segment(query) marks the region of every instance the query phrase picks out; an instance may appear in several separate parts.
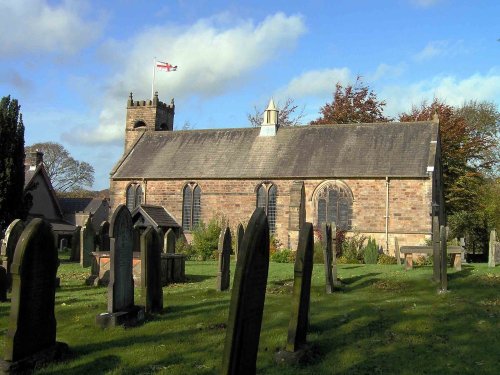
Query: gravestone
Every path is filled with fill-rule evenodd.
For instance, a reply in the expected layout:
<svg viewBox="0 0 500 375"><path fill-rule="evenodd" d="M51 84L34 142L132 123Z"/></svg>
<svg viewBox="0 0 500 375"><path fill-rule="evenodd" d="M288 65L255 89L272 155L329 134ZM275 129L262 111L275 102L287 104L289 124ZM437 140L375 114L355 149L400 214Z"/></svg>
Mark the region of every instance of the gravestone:
<svg viewBox="0 0 500 375"><path fill-rule="evenodd" d="M329 294L333 293L334 289L334 285L332 269L332 229L330 225L324 222L321 227L321 238L323 250L324 259L325 279L325 283L326 293Z"/></svg>
<svg viewBox="0 0 500 375"><path fill-rule="evenodd" d="M73 233L71 243L71 248L70 261L76 262L80 262L80 252L81 232L81 226L76 226L75 230Z"/></svg>
<svg viewBox="0 0 500 375"><path fill-rule="evenodd" d="M161 279L161 241L158 232L149 226L141 236L141 297L142 303L145 307L145 313L161 313L163 309L163 295Z"/></svg>
<svg viewBox="0 0 500 375"><path fill-rule="evenodd" d="M66 247L67 249L68 244L68 240L66 238L62 238L60 241L59 251L62 252L63 252Z"/></svg>
<svg viewBox="0 0 500 375"><path fill-rule="evenodd" d="M82 267L86 268L92 266L92 252L95 251L95 234L92 223L90 217L88 217L84 225L81 230L80 243L80 263Z"/></svg>
<svg viewBox="0 0 500 375"><path fill-rule="evenodd" d="M230 283L230 264L231 242L232 242L230 230L227 225L224 230L220 232L218 247L218 252L219 258L217 280L217 285L216 289L219 291L224 291L229 289Z"/></svg>
<svg viewBox="0 0 500 375"><path fill-rule="evenodd" d="M252 215L242 240L236 267L230 303L221 374L228 375L252 375L256 373L256 363L260 334L265 297L269 265L269 228L265 211L261 208L257 208Z"/></svg>
<svg viewBox="0 0 500 375"><path fill-rule="evenodd" d="M140 252L140 235L141 237L140 228L137 226L133 226L133 232L132 230L133 238L133 243L132 252Z"/></svg>
<svg viewBox="0 0 500 375"><path fill-rule="evenodd" d="M108 252L110 248L110 244L109 231L110 225L108 221L104 221L100 224L99 231L99 251L104 252Z"/></svg>
<svg viewBox="0 0 500 375"><path fill-rule="evenodd" d="M496 230L492 230L490 233L489 246L488 263L488 267L495 267L499 262L500 264L500 245L498 241L496 239Z"/></svg>
<svg viewBox="0 0 500 375"><path fill-rule="evenodd" d="M235 261L237 261L238 257L239 249L240 249L244 234L245 231L242 223L239 223L236 230L236 237L234 253L235 253Z"/></svg>
<svg viewBox="0 0 500 375"><path fill-rule="evenodd" d="M170 254L174 254L175 253L176 241L176 237L174 231L170 228L169 228L166 233L164 239L164 253Z"/></svg>
<svg viewBox="0 0 500 375"><path fill-rule="evenodd" d="M432 237L433 245L433 280L436 282L440 282L441 278L441 258L440 237L440 233L439 218L437 215L433 217L433 225L432 223L433 231ZM446 265L446 258L445 263Z"/></svg>
<svg viewBox="0 0 500 375"><path fill-rule="evenodd" d="M440 292L447 292L447 235L445 226L440 226L440 257L441 255L440 262L441 267L440 272Z"/></svg>
<svg viewBox="0 0 500 375"><path fill-rule="evenodd" d="M340 280L338 279L337 264L337 235L336 237L337 232L336 223L332 221L331 225L332 239L332 274L334 286L341 286L342 284Z"/></svg>
<svg viewBox="0 0 500 375"><path fill-rule="evenodd" d="M2 248L1 252L2 258L2 264L6 271L7 283L7 289L10 289L12 279L10 270L14 254L15 249L23 231L25 227L23 222L19 219L16 219L7 227L4 238L2 244Z"/></svg>
<svg viewBox="0 0 500 375"><path fill-rule="evenodd" d="M134 287L132 266L133 254L133 229L132 220L130 212L125 205L119 205L113 214L110 224L110 274L108 288L108 312L97 315L96 320L96 324L103 328L111 326L122 325L135 325L144 319L144 312L143 308L134 305Z"/></svg>
<svg viewBox="0 0 500 375"><path fill-rule="evenodd" d="M4 302L7 301L7 291L9 288L9 280L8 278L6 269L2 266L0 266L0 302Z"/></svg>
<svg viewBox="0 0 500 375"><path fill-rule="evenodd" d="M299 240L294 269L294 280L292 302L292 310L288 330L288 337L286 347L286 351L291 352L295 352L303 347L306 343L306 337L308 328L311 280L313 265L313 254L314 250L313 233L313 228L312 224L306 222L300 231Z"/></svg>
<svg viewBox="0 0 500 375"><path fill-rule="evenodd" d="M165 234L164 230L160 227L156 228L156 230L157 233L159 238L160 250L160 254L164 252L165 250Z"/></svg>
<svg viewBox="0 0 500 375"><path fill-rule="evenodd" d="M397 237L394 237L395 253L396 260L398 265L401 265L401 256L399 244Z"/></svg>
<svg viewBox="0 0 500 375"><path fill-rule="evenodd" d="M55 300L55 282L57 270L59 263L57 250L53 233L50 224L37 217L27 225L20 238L16 247L11 265L12 281L12 293L10 314L5 343L4 359L0 364L0 369L5 373L24 373L47 362L61 357L67 350L66 344L56 342L56 322L54 310Z"/></svg>

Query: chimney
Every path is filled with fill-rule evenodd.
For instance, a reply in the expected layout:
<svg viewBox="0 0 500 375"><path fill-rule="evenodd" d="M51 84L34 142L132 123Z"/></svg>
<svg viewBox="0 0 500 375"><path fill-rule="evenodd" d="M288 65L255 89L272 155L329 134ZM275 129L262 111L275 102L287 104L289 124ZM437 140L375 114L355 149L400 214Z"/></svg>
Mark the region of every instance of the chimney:
<svg viewBox="0 0 500 375"><path fill-rule="evenodd" d="M25 156L25 166L31 170L35 170L37 166L43 163L43 152L36 150L37 151L28 152Z"/></svg>

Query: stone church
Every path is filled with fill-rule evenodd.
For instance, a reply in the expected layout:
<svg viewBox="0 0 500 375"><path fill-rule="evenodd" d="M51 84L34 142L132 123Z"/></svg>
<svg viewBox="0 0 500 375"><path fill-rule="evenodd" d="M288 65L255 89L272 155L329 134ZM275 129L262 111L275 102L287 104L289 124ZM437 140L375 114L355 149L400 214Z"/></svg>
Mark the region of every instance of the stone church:
<svg viewBox="0 0 500 375"><path fill-rule="evenodd" d="M432 215L443 217L440 158L439 123L437 117L430 121L407 123L370 123L280 127L278 121L278 113L272 100L266 110L261 127L173 131L175 107L173 100L170 104L162 103L156 94L151 101L134 101L131 93L127 103L124 154L110 173L111 210L124 203L132 210L142 204L161 206L177 222L188 239L191 231L200 221L207 222L213 217L223 215L234 229L240 222L245 225L256 207L263 207L267 213L271 232L286 247L295 248L301 214L318 229L323 222L336 222L338 227L350 233L359 232L376 239L386 252L394 254L394 237L403 245L422 244L432 233Z"/></svg>

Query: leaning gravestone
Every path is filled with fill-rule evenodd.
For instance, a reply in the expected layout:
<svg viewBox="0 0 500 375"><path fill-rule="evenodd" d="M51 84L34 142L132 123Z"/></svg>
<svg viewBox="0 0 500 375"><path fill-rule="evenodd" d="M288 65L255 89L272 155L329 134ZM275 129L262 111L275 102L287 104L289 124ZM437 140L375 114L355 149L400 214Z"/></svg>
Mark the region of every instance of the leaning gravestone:
<svg viewBox="0 0 500 375"><path fill-rule="evenodd" d="M445 226L440 226L440 257L441 255L440 262L440 292L447 292L447 235Z"/></svg>
<svg viewBox="0 0 500 375"><path fill-rule="evenodd" d="M245 231L242 223L239 223L236 230L236 234L235 251L234 250L235 256L235 261L237 261L238 257L239 249L240 249L244 234Z"/></svg>
<svg viewBox="0 0 500 375"><path fill-rule="evenodd" d="M149 226L141 236L141 295L142 303L145 307L145 313L161 313L163 309L163 295L161 279L161 245L159 233L150 226Z"/></svg>
<svg viewBox="0 0 500 375"><path fill-rule="evenodd" d="M68 349L66 344L56 342L56 321L54 312L55 298L55 280L59 262L53 234L50 224L38 218L32 220L24 230L16 247L11 267L12 276L13 280L11 306L8 330L6 334L4 359L0 364L0 369L5 373L24 373L47 362L60 358Z"/></svg>
<svg viewBox="0 0 500 375"><path fill-rule="evenodd" d="M7 227L1 250L3 267L5 268L7 276L7 288L10 289L12 279L10 270L14 254L15 249L21 235L25 227L23 222L19 219L16 219Z"/></svg>
<svg viewBox="0 0 500 375"><path fill-rule="evenodd" d="M86 268L92 266L92 252L95 251L95 234L92 223L90 217L88 217L84 225L81 230L80 253L80 263L82 267Z"/></svg>
<svg viewBox="0 0 500 375"><path fill-rule="evenodd" d="M169 228L166 233L164 237L164 253L170 254L174 254L175 253L176 241L176 237L174 231L170 228Z"/></svg>
<svg viewBox="0 0 500 375"><path fill-rule="evenodd" d="M332 232L330 224L323 223L321 227L321 236L323 251L324 258L325 278L325 283L326 293L329 294L333 293L334 289L333 275L332 270Z"/></svg>
<svg viewBox="0 0 500 375"><path fill-rule="evenodd" d="M219 259L218 268L217 281L217 285L216 289L219 291L224 291L229 289L230 283L230 264L231 242L232 242L231 235L229 227L226 227L220 234L218 248Z"/></svg>
<svg viewBox="0 0 500 375"><path fill-rule="evenodd" d="M143 308L134 305L134 288L132 267L133 253L133 232L132 219L129 211L125 205L119 205L113 214L110 224L110 277L108 287L108 309L107 313L102 313L96 317L96 324L103 328L111 326L122 325L134 325L143 320L144 316L144 312Z"/></svg>
<svg viewBox="0 0 500 375"><path fill-rule="evenodd" d="M81 232L81 226L76 226L75 230L73 233L71 243L71 250L70 261L79 262L80 262L80 252Z"/></svg>
<svg viewBox="0 0 500 375"><path fill-rule="evenodd" d="M99 251L104 252L108 252L110 248L109 230L110 226L109 222L108 221L104 221L100 224L99 231Z"/></svg>
<svg viewBox="0 0 500 375"><path fill-rule="evenodd" d="M262 208L257 208L251 217L241 244L238 261L236 267L230 304L221 375L250 375L256 373L256 363L264 305L269 265L269 230L267 218Z"/></svg>

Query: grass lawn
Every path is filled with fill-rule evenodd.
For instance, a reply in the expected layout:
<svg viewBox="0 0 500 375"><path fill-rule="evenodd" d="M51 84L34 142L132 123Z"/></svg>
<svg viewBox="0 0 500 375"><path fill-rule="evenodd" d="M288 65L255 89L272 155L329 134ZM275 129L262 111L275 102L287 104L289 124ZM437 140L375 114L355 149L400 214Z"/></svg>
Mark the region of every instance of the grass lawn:
<svg viewBox="0 0 500 375"><path fill-rule="evenodd" d="M257 365L257 374L500 374L500 267L487 269L486 264L464 265L462 271L449 270L449 293L438 294L436 285L431 282L432 267L419 267L407 272L395 265L339 265L339 276L345 285L334 294L325 295L323 264L316 264L313 273L308 341L319 352L314 362L302 367L276 366L273 361L275 351L285 345L289 317L293 276L293 264L270 263L270 268ZM63 261L58 272L61 278L61 287L56 294L57 339L68 344L74 355L70 360L43 368L38 374L219 374L221 364L230 292L215 292L217 262L187 262L186 271L188 282L163 288L165 312L149 320L140 327L125 329L120 327L102 330L94 325L95 315L106 311L107 288L86 287L83 282L89 272L78 265ZM0 308L0 348L3 352L10 303L1 303ZM234 276L234 262L231 271Z"/></svg>

